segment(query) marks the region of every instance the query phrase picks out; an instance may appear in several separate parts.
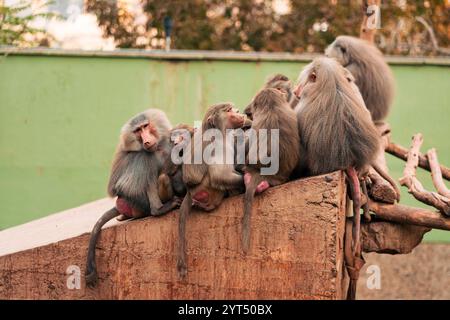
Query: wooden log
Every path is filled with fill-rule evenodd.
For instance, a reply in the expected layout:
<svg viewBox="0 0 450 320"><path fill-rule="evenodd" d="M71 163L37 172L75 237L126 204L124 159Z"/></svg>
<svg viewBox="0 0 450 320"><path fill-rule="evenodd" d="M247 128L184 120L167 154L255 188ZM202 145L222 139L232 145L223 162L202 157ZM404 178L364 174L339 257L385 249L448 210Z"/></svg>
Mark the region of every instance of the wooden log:
<svg viewBox="0 0 450 320"><path fill-rule="evenodd" d="M341 172L298 180L272 188L255 198L254 211L252 218L252 244L248 255L242 254L239 234L242 215L242 195L226 199L218 210L208 213L194 211L187 222L188 254L188 273L186 281L179 281L176 270L177 211L161 216L119 223L115 222L103 230L96 250L99 275L99 284L95 289L86 288L84 282L86 252L90 228L107 207L106 203L100 212L77 215L64 213L56 220L65 221L64 216L70 218L63 227L51 217L39 220L38 227L33 227L33 223L0 232L0 299L342 299L343 259L343 241L345 218L345 177ZM20 237L28 230L34 230L35 236L24 244ZM60 236L58 242L52 234L64 235L64 228L71 236L67 238ZM89 226L83 221L84 215L90 221ZM44 245L48 237L53 241Z"/></svg>
<svg viewBox="0 0 450 320"><path fill-rule="evenodd" d="M408 224L444 230L450 230L450 218L445 217L438 212L434 212L429 210L418 208L395 204L384 204L369 200L369 209L373 212L380 218L385 220L404 224Z"/></svg>
<svg viewBox="0 0 450 320"><path fill-rule="evenodd" d="M407 224L403 224L376 219L369 222L371 223L363 222L361 228L362 247L364 252L372 252L394 254L408 254L417 246L421 243L424 234L432 229L426 227Z"/></svg>
<svg viewBox="0 0 450 320"><path fill-rule="evenodd" d="M396 157L405 161L407 160L407 156L409 151L408 149L400 145L390 142L386 148L386 152ZM428 161L427 157L420 153L419 154L419 167L428 171L431 172L430 165ZM440 165L440 169L442 173L442 175L446 180L450 181L450 168Z"/></svg>

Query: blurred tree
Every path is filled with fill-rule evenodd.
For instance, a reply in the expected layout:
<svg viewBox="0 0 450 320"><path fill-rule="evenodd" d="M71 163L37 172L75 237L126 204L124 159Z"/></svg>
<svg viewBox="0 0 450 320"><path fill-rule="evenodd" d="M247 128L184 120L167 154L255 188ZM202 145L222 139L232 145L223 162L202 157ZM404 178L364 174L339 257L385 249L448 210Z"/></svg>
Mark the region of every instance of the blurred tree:
<svg viewBox="0 0 450 320"><path fill-rule="evenodd" d="M33 27L33 23L38 19L48 19L58 17L55 13L40 12L42 8L46 8L53 1L44 1L38 8L33 8L31 1L21 1L16 5L10 6L6 6L0 3L0 45L25 46L29 47L34 46L49 46L49 42L51 37L44 29Z"/></svg>
<svg viewBox="0 0 450 320"><path fill-rule="evenodd" d="M358 35L363 13L362 8L362 0L178 0L139 0L141 11L138 17L126 4L125 0L86 0L87 10L96 14L107 36L114 36L118 47L151 48L164 49L164 34L163 23L165 15L173 19L172 47L179 49L222 50L312 52L321 52L338 35L343 34ZM447 52L436 47L436 42L441 48L450 46L450 0L383 0L381 11L381 30L377 32L376 40L381 49L387 54L441 54Z"/></svg>

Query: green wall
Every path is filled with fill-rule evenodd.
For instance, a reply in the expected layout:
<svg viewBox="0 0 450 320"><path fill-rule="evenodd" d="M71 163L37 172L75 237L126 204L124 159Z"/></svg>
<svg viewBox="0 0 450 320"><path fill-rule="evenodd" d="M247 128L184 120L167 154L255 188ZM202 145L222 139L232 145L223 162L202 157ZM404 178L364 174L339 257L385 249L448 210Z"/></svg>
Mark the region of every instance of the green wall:
<svg viewBox="0 0 450 320"><path fill-rule="evenodd" d="M119 129L128 118L148 107L160 108L166 111L173 124L201 120L203 113L209 104L221 101L232 101L240 108L246 105L268 75L279 72L295 79L303 64L296 62L267 61L261 62L221 61L173 61L137 58L46 56L30 56L11 55L0 57L0 198L2 205L0 217L0 229L5 228L104 197L111 158L117 141ZM393 140L408 147L412 133L423 132L425 139L423 151L433 146L438 148L440 162L450 165L450 68L442 66L393 66L397 84L397 94L395 104L389 120L393 128ZM389 164L395 177L400 177L403 163L388 156ZM436 231L427 236L428 240L450 240L450 233ZM402 202L409 205L422 206L403 190ZM421 170L420 177L428 188L432 187L429 175Z"/></svg>

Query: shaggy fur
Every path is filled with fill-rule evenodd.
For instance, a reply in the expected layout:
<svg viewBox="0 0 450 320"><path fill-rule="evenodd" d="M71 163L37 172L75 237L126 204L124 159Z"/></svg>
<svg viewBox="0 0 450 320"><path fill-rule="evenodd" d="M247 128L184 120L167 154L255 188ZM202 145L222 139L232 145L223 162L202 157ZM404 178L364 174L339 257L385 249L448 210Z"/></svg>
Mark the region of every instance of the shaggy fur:
<svg viewBox="0 0 450 320"><path fill-rule="evenodd" d="M355 78L355 83L359 88L366 105L370 112L374 121L379 121L385 119L389 112L394 97L395 85L394 78L390 68L385 61L382 54L373 44L361 39L349 36L339 36L325 51L326 56L334 58L351 72Z"/></svg>

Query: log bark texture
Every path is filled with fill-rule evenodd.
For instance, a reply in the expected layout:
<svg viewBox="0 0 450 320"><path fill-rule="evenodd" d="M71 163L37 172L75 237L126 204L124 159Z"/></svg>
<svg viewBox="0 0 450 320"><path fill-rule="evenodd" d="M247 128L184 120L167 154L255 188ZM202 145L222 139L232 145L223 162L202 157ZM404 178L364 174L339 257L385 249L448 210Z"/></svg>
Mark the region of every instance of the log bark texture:
<svg viewBox="0 0 450 320"><path fill-rule="evenodd" d="M426 227L383 221L372 221L369 223L363 223L361 227L362 248L364 252L371 252L393 254L407 254L420 244L425 233L430 231L432 229Z"/></svg>
<svg viewBox="0 0 450 320"><path fill-rule="evenodd" d="M242 195L226 199L218 210L208 213L194 211L188 220L187 227L189 269L186 281L179 281L176 270L177 211L161 217L154 217L117 224L103 230L96 250L99 275L99 283L95 289L86 288L84 282L86 252L89 234L85 234L45 245L0 256L0 299L342 299L343 259L343 241L345 218L345 180L341 171L336 173L299 180L270 189L264 194L256 197L252 219L252 244L248 254L243 256L240 244L240 229L242 214ZM17 227L8 237L12 245L20 236L21 227ZM42 237L48 236L56 230L49 228Z"/></svg>

